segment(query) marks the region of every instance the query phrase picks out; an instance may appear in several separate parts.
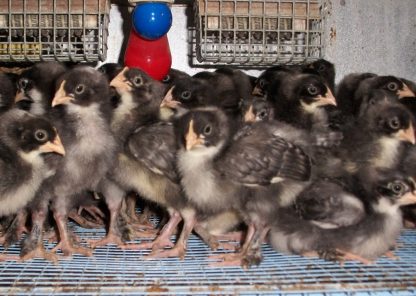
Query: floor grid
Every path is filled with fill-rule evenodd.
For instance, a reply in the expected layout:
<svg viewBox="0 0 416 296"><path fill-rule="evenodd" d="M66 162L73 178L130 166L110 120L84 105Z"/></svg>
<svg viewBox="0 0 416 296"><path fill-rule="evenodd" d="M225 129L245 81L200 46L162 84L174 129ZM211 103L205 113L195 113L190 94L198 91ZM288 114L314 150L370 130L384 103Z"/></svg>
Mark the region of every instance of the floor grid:
<svg viewBox="0 0 416 296"><path fill-rule="evenodd" d="M298 295L306 296L325 295L352 295L356 296L373 295L416 295L416 230L405 230L398 242L398 248L395 253L400 258L396 261L384 256L371 265L352 262L347 262L343 265L322 260L280 254L271 249L267 244L263 245L264 260L261 265L247 270L235 267L218 268L209 266L210 260L206 258L213 253L221 253L221 251L212 252L198 237L192 235L189 242L188 253L184 261L175 258L158 260L142 260L149 251L120 250L114 246L96 248L93 258L77 255L67 259L62 259L56 264L40 259L24 262L0 262L0 295L137 295L141 294L164 295ZM86 229L74 226L75 231L82 239L93 238L98 239L104 235L104 230ZM18 254L21 246L17 245L8 249L7 254ZM50 249L55 245L47 243L47 248Z"/></svg>

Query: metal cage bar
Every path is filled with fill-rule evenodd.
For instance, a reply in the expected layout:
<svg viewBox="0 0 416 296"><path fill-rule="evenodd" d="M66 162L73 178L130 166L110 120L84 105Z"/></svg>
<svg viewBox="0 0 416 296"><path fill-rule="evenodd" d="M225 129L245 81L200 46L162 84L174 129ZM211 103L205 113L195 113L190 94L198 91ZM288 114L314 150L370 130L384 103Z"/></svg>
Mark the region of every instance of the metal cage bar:
<svg viewBox="0 0 416 296"><path fill-rule="evenodd" d="M280 64L297 64L315 60L323 57L323 0L195 0L194 7L196 22L195 43L193 47L193 53L200 64L207 65L230 65L248 68L260 68L266 66Z"/></svg>
<svg viewBox="0 0 416 296"><path fill-rule="evenodd" d="M62 62L66 61L79 62L85 61L90 62L106 59L110 0L21 0L17 1L7 0L0 0L0 62L15 62L28 61L32 62L54 60Z"/></svg>

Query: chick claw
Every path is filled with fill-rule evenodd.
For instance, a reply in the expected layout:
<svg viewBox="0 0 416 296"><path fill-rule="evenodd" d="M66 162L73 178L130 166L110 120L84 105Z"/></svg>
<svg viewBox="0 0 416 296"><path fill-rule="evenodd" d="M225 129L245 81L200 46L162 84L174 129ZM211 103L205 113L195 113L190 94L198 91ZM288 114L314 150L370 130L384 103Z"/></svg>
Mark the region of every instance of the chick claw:
<svg viewBox="0 0 416 296"><path fill-rule="evenodd" d="M32 259L38 258L42 258L46 260L50 261L56 264L58 261L58 257L57 255L46 251L43 246L37 246L36 248L29 251L20 257L21 261L26 261Z"/></svg>
<svg viewBox="0 0 416 296"><path fill-rule="evenodd" d="M92 250L88 248L80 246L76 246L71 243L64 241L61 240L51 251L51 252L55 253L60 249L62 252L64 256L72 256L74 253L83 255L89 257L93 256L92 255Z"/></svg>
<svg viewBox="0 0 416 296"><path fill-rule="evenodd" d="M185 248L181 246L176 245L172 248L167 250L159 250L148 255L143 257L144 260L151 260L161 258L173 258L177 257L181 260L184 260L186 253L186 252Z"/></svg>

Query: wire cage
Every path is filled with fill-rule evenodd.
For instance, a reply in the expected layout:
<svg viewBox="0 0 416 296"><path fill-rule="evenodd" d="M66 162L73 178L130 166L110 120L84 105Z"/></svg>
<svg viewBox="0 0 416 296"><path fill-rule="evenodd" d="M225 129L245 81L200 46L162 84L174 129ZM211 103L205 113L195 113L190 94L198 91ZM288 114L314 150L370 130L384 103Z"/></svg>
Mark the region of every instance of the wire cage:
<svg viewBox="0 0 416 296"><path fill-rule="evenodd" d="M52 60L78 62L85 61L90 62L104 60L107 52L107 31L109 19L110 0L0 0L0 62L20 62L25 61L32 62Z"/></svg>
<svg viewBox="0 0 416 296"><path fill-rule="evenodd" d="M247 68L257 68L279 64L297 64L312 61L322 57L324 48L323 44L324 16L325 9L323 0L196 0L194 7L196 23L196 31L195 52L197 60L202 64L231 65Z"/></svg>

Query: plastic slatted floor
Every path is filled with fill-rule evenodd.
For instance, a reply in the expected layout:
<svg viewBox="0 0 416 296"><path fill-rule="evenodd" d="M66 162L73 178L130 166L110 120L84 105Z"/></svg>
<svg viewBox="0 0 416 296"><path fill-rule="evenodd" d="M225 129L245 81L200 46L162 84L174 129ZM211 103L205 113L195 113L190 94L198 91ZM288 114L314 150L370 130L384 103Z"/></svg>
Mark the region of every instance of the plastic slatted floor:
<svg viewBox="0 0 416 296"><path fill-rule="evenodd" d="M260 266L245 270L236 267L216 268L208 266L210 262L206 257L212 253L198 237L192 236L189 243L188 253L184 261L175 258L169 259L146 261L141 258L150 251L141 251L121 250L111 246L96 249L92 258L75 255L69 259L61 259L57 265L38 258L28 262L10 262L0 263L0 295L135 295L147 293L157 295L256 295L260 294L313 296L320 295L416 295L416 230L405 230L399 241L399 248L395 253L400 259L381 258L373 265L364 265L350 261L342 265L322 260L283 255L274 251L267 245L263 245L264 261ZM82 238L99 238L104 235L104 230L87 230L75 226L75 231ZM16 254L20 251L18 245L8 250L9 254ZM48 244L47 248L52 248L54 244Z"/></svg>

